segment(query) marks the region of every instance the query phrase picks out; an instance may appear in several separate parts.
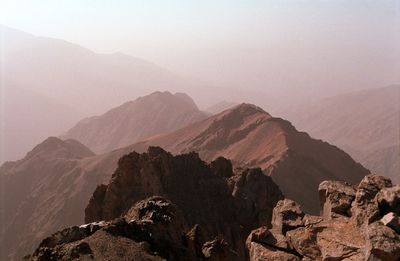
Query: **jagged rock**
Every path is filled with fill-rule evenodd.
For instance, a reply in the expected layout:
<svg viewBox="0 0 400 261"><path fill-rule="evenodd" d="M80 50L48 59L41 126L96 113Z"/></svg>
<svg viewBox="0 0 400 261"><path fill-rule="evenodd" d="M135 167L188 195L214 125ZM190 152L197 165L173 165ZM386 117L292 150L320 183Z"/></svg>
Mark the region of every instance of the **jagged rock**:
<svg viewBox="0 0 400 261"><path fill-rule="evenodd" d="M237 258L234 252L229 248L229 244L223 239L219 238L216 239L205 243L202 248L202 252L205 259L205 260L214 261L229 261Z"/></svg>
<svg viewBox="0 0 400 261"><path fill-rule="evenodd" d="M303 225L302 217L303 219L304 213L301 208L301 206L294 201L289 199L285 199L279 201L273 211L272 223L272 227L283 234L286 234L287 231L294 229Z"/></svg>
<svg viewBox="0 0 400 261"><path fill-rule="evenodd" d="M379 222L374 223L369 225L366 230L367 239L366 254L366 260L374 260L389 261L400 260L400 237L395 231Z"/></svg>
<svg viewBox="0 0 400 261"><path fill-rule="evenodd" d="M233 177L233 169L231 161L226 159L222 157L219 157L212 162L211 162L210 166L214 173L223 177L230 178L232 175Z"/></svg>
<svg viewBox="0 0 400 261"><path fill-rule="evenodd" d="M385 213L393 212L398 215L400 215L400 185L396 185L396 186L387 188L383 188L376 196L376 199L378 203L379 209L382 214L387 214Z"/></svg>
<svg viewBox="0 0 400 261"><path fill-rule="evenodd" d="M322 212L322 216L326 219L337 217L339 215L349 216L349 211L351 204L354 199L356 194L356 190L349 183L340 181L323 181L319 186L319 196L321 204Z"/></svg>
<svg viewBox="0 0 400 261"><path fill-rule="evenodd" d="M358 186L355 199L352 204L351 211L352 217L358 225L365 224L367 225L375 221L379 218L379 210L378 205L375 200L375 197L379 191L383 189L392 187L392 183L391 180L382 176L374 175L366 175L363 179Z"/></svg>
<svg viewBox="0 0 400 261"><path fill-rule="evenodd" d="M246 245L250 253L250 257L254 260L289 260L293 257L282 257L287 254L294 255L303 261L320 260L339 260L356 261L365 260L371 261L375 260L386 261L400 260L400 251L399 218L393 211L397 210L398 205L397 200L400 195L397 187L391 188L391 181L381 176L371 175L366 177L358 186L357 192L355 192L352 185L341 182L324 182L319 186L322 211L323 216L304 215L302 223L298 222L300 206L290 200L283 200L279 202L274 210L272 223L273 227L282 229L285 223L284 213L291 217L289 220L296 220L295 225L286 230L286 235L275 243L269 239L272 230L262 227L253 231L248 238ZM349 217L346 213L351 205L351 212L355 216ZM288 242L289 247L285 247L281 242ZM276 259L270 258L277 253ZM292 211L283 211L288 209Z"/></svg>
<svg viewBox="0 0 400 261"><path fill-rule="evenodd" d="M246 241L246 245L249 249L251 242L254 242L259 243L264 245L273 246L276 248L280 249L284 249L288 251L291 251L292 249L288 241L284 235L283 235L278 231L273 229L269 231L266 226L258 228L252 231Z"/></svg>
<svg viewBox="0 0 400 261"><path fill-rule="evenodd" d="M400 219L395 213L391 212L382 217L380 221L385 225L391 228L397 232L399 235L400 233Z"/></svg>
<svg viewBox="0 0 400 261"><path fill-rule="evenodd" d="M304 226L309 226L317 224L323 221L324 220L323 217L319 216L315 216L307 214L305 214L305 217L304 215L303 220Z"/></svg>
<svg viewBox="0 0 400 261"><path fill-rule="evenodd" d="M241 225L255 229L254 224L256 223L260 225L269 225L272 218L272 211L274 208L277 201L283 198L278 186L274 183L272 179L264 174L260 168L254 168L250 169L247 169L240 171L227 181L230 186L235 203L235 210Z"/></svg>
<svg viewBox="0 0 400 261"><path fill-rule="evenodd" d="M163 259L172 260L193 260L196 256L194 249L187 247L182 239L184 233L187 229L187 225L183 215L175 205L166 199L161 197L151 197L135 204L123 218L118 218L108 222L103 222L88 224L78 227L73 227L57 233L43 241L30 260L70 260L76 258L80 258L84 255L101 260L150 260L159 260Z"/></svg>
<svg viewBox="0 0 400 261"><path fill-rule="evenodd" d="M304 257L310 260L342 260L342 258L348 258L348 260L362 260L362 251L365 244L364 237L358 228L354 226L354 224L347 219L336 219L333 221L327 220L310 226L298 228L287 232L287 237L296 251Z"/></svg>
<svg viewBox="0 0 400 261"><path fill-rule="evenodd" d="M249 251L249 255L250 261L300 261L301 259L297 256L293 254L279 250L275 248L263 245L255 242L251 242L250 244Z"/></svg>
<svg viewBox="0 0 400 261"><path fill-rule="evenodd" d="M99 186L95 191L85 211L85 222L105 222L106 225L94 232L93 225L80 226L89 230L93 234L86 234L69 243L64 243L51 249L57 253L64 253L67 248L81 240L88 242L88 238L98 241L97 235L101 234L107 237L121 237L129 241L124 245L130 245L134 248L138 248L137 244L142 242L140 253L172 260L244 260L246 256L245 241L250 232L257 227L270 224L273 208L283 196L276 184L258 168L254 169L245 169L233 172L231 162L223 158L209 164L201 160L198 154L190 153L174 156L158 147L150 147L147 152L141 154L133 152L121 158L109 184ZM89 243L93 253L97 253L98 249ZM116 246L116 251L122 249Z"/></svg>
<svg viewBox="0 0 400 261"><path fill-rule="evenodd" d="M310 258L313 260L317 260L321 256L321 252L317 243L317 228L301 227L294 230L288 231L286 235L291 244L296 251L303 256Z"/></svg>

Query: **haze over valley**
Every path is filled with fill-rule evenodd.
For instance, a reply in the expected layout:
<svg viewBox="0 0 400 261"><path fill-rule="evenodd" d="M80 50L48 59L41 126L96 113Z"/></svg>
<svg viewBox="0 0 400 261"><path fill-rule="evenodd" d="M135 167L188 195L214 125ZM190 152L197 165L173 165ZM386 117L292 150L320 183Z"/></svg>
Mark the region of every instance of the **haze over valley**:
<svg viewBox="0 0 400 261"><path fill-rule="evenodd" d="M396 1L293 1L128 1L55 1L6 0L0 3L0 260L128 260L215 261L400 260L400 3Z"/></svg>

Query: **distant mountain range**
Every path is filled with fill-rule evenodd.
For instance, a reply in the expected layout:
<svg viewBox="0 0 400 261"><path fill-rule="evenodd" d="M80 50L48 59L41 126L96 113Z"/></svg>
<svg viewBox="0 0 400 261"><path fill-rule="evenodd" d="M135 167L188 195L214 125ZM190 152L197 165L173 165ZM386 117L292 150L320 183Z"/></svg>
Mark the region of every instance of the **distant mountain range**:
<svg viewBox="0 0 400 261"><path fill-rule="evenodd" d="M2 258L16 257L33 250L44 236L63 227L83 223L83 210L97 185L107 182L114 171L120 158L131 151L146 151L149 146L158 145L176 154L197 151L204 160L209 161L222 156L232 159L234 166L241 167L259 166L275 180L286 196L293 198L302 203L307 211L316 212L318 208L318 197L315 189L323 179L341 179L356 183L369 172L354 161L345 152L324 142L312 139L305 133L298 132L288 121L273 117L258 107L248 104L242 104L233 108L170 133L149 138L142 142L96 156L88 148L76 141L49 138L36 147L21 160L4 164L0 169L1 197L6 204L0 205L1 215L5 221L1 233ZM152 121L142 121L146 124ZM72 148L71 143L75 144Z"/></svg>
<svg viewBox="0 0 400 261"><path fill-rule="evenodd" d="M325 140L342 148L352 156L374 172L391 177L395 183L400 183L400 170L399 166L400 158L400 85L393 85L387 87L367 90L339 95L302 106L284 114L286 118L290 119L298 129L306 131L313 137Z"/></svg>
<svg viewBox="0 0 400 261"><path fill-rule="evenodd" d="M192 99L184 93L178 93L174 95L168 92L156 92L151 94L126 103L118 107L112 109L102 115L84 119L68 131L63 137L77 140L91 149L96 153L103 153L108 152L114 149L124 147L149 137L172 131L192 123L206 118L208 114L200 111Z"/></svg>
<svg viewBox="0 0 400 261"><path fill-rule="evenodd" d="M0 137L0 162L19 159L31 148L47 137L60 135L79 120L88 115L98 115L116 106L150 92L167 89L171 91L194 90L201 92L204 85L184 78L150 62L137 58L119 53L109 54L100 54L75 44L56 39L37 36L0 25L1 46L0 51L0 97L3 103L0 110L2 133Z"/></svg>
<svg viewBox="0 0 400 261"><path fill-rule="evenodd" d="M75 123L80 118L84 115L68 106L49 98L42 94L29 89L20 88L10 84L9 86L0 92L1 105L0 112L0 124L1 128L0 143L0 164L5 161L10 160L14 160L22 158L31 148L46 138L50 136L58 135L63 132Z"/></svg>

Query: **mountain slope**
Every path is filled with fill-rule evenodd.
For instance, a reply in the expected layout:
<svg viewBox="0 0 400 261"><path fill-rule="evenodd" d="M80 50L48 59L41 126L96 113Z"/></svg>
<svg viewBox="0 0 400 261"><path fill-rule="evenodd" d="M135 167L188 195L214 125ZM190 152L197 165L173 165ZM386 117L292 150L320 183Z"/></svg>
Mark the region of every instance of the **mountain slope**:
<svg viewBox="0 0 400 261"><path fill-rule="evenodd" d="M71 206L68 207L62 200L73 195L67 192L72 189L67 186L73 186L71 179L75 178L76 173L69 171L78 166L78 162L85 157L89 157L95 155L90 150L75 140L70 140L62 141L56 137L52 137L47 139L28 153L24 159L14 162L7 162L0 167L0 196L2 199L2 204L0 204L0 219L2 220L0 230L0 260L8 260L7 254L12 250L22 254L26 251L26 244L33 244L28 241L40 238L41 235L45 235L49 228L64 226L63 220L74 219L75 211L68 211ZM75 207L82 205L79 199L75 199L73 203ZM56 197L57 194L62 195L62 197ZM38 223L39 227L35 227Z"/></svg>
<svg viewBox="0 0 400 261"><path fill-rule="evenodd" d="M381 164L371 158L377 156L377 151L384 150L390 147L400 145L400 85L393 85L387 87L356 92L340 95L325 99L297 109L291 112L285 113L286 117L292 121L299 129L307 131L313 137L320 138L338 146L346 151L356 159L375 172L379 172L385 169L389 171L381 174L390 176L393 180L398 182L398 177L400 170L396 164L400 161L400 155L393 150L388 150L386 159L380 156ZM370 164L371 160L375 163Z"/></svg>
<svg viewBox="0 0 400 261"><path fill-rule="evenodd" d="M400 142L398 145L394 145L386 148L376 150L365 157L361 160L364 164L378 173L382 173L383 174L387 173L391 178L395 184L400 184Z"/></svg>
<svg viewBox="0 0 400 261"><path fill-rule="evenodd" d="M18 184L22 180L15 178L31 175L32 166L39 166L43 178L33 185L31 193L20 195L20 189L16 196L22 198L24 203L14 206L22 215L20 219L15 219L13 224L8 227L15 232L16 237L4 239L8 246L18 246L10 249L9 252L22 254L30 252L37 246L39 238L65 227L83 223L83 210L96 186L107 182L117 167L119 158L133 151L146 152L149 146L157 145L176 154L197 151L202 159L210 161L222 156L232 160L234 166L259 166L275 180L285 195L290 198L294 198L305 206L306 211L316 212L318 208L318 196L315 190L323 179L341 179L356 183L369 172L354 161L344 152L324 142L311 139L307 134L299 132L287 121L273 117L254 105L243 104L236 107L168 134L156 136L139 143L104 154L72 160L54 161L51 153L45 161L40 158L25 158L15 163L6 163L0 170L0 177L9 175L10 179L7 184ZM6 192L2 198L6 201L11 201L10 197ZM30 217L28 223L25 217Z"/></svg>
<svg viewBox="0 0 400 261"><path fill-rule="evenodd" d="M156 92L151 94L126 103L109 111L102 115L85 119L81 121L75 126L67 132L63 138L72 138L78 140L90 148L97 153L102 153L110 151L114 149L126 146L154 135L170 132L189 124L206 118L207 115L199 110L191 98L185 94L179 93L173 95L168 92Z"/></svg>
<svg viewBox="0 0 400 261"><path fill-rule="evenodd" d="M195 89L200 86L150 62L144 60L119 53L111 54L104 54L96 53L78 45L61 40L37 36L0 25L0 40L1 44L0 53L0 98L2 103L0 107L1 127L3 136L0 141L0 162L20 159L31 148L49 136L56 136L61 134L79 120L88 115L96 115L124 102L146 94L150 92L165 89L179 91Z"/></svg>
<svg viewBox="0 0 400 261"><path fill-rule="evenodd" d="M250 104L242 104L205 120L191 125L170 134L158 136L130 146L130 150L145 151L148 146L159 146L173 153L179 153L193 151L198 152L203 159L209 161L221 156L227 157L237 166L259 166L274 179L287 197L296 199L303 204L306 211L316 212L318 208L318 199L315 189L322 180L329 179L337 179L352 182L357 182L369 172L341 150L322 141L312 139L308 134L297 131L289 122L279 118L274 118L260 108Z"/></svg>

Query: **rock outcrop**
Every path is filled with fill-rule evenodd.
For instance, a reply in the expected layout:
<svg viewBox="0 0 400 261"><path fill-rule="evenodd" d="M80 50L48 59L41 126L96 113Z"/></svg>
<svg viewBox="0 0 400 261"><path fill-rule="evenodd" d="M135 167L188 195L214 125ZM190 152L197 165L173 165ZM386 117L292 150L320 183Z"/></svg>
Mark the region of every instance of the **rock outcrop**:
<svg viewBox="0 0 400 261"><path fill-rule="evenodd" d="M293 201L287 199L279 201L273 212L273 220L271 230L264 227L253 230L247 240L246 244L250 254L250 260L355 260L372 260L389 261L400 260L400 236L399 225L400 189L398 185L393 187L390 180L381 176L373 175L368 175L356 186L344 182L330 181L322 182L319 187L322 216L311 216L302 212L299 205Z"/></svg>
<svg viewBox="0 0 400 261"><path fill-rule="evenodd" d="M196 153L191 153L174 156L158 147L150 147L147 153L141 154L134 152L124 156L119 160L118 167L108 185L100 185L95 191L85 211L85 220L87 224L80 227L72 227L54 234L42 242L34 254L29 259L34 260L45 260L50 257L66 261L74 255L87 255L97 259L117 260L109 253L131 253L136 260L141 260L163 258L169 260L240 260L246 259L245 241L251 230L259 226L268 226L271 221L273 208L283 196L276 184L259 169L232 170L232 163L222 157L208 164L202 161ZM110 252L106 255L104 244ZM120 260L125 260L128 256L123 255Z"/></svg>

